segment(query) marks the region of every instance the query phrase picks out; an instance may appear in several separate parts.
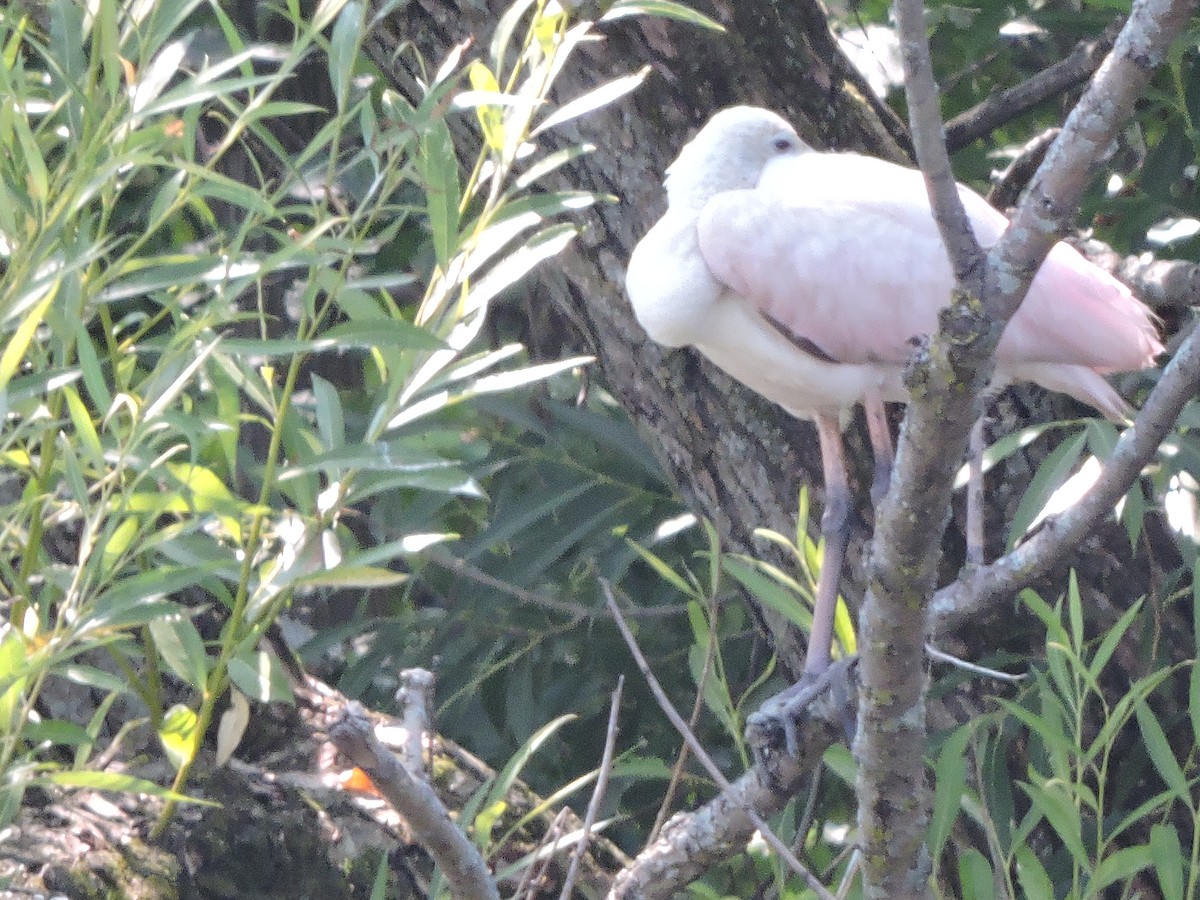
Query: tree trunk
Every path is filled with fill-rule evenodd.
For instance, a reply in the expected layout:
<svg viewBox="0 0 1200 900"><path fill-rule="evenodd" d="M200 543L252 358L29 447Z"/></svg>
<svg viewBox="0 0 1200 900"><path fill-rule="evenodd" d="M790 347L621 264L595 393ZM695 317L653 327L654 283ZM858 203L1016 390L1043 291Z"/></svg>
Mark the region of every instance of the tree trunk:
<svg viewBox="0 0 1200 900"><path fill-rule="evenodd" d="M716 109L744 102L776 109L796 125L802 137L816 147L855 150L907 163L908 132L892 111L876 99L839 50L820 5L812 0L777 4L761 2L693 4L726 26L724 35L659 19L625 18L601 26L607 40L579 52L558 81L559 97L570 98L648 63L654 69L643 86L620 101L562 127L565 142L589 142L597 149L563 169L559 184L614 195L620 201L590 212L582 238L541 275L534 297L552 304L569 322L578 343L595 355L602 378L657 452L690 508L715 522L729 550L773 558L776 552L752 535L760 526L786 534L794 530L799 486L807 483L821 500L820 464L815 430L738 385L692 350L666 351L649 340L634 319L623 289L625 264L635 244L663 211L662 173L682 144ZM413 85L416 73L397 68L405 59L385 64L402 38L413 41L430 60L440 60L449 48L471 36L483 46L504 3L469 4L440 0L413 0L390 17L368 46L399 89ZM1149 588L1147 562L1134 563L1124 530L1110 523L1062 567L1077 566L1084 595L1116 614ZM1013 457L989 475L987 522L992 556L1038 462L1050 448L1042 442ZM862 593L861 553L870 533L871 508L866 496L871 460L864 428L857 422L846 433L859 508L842 592L852 604ZM1030 418L1057 418L1069 402L1032 388L1017 388L997 405L992 432L1006 434ZM758 609L782 662L796 674L803 667L803 637L768 609ZM1006 604L944 636L966 642L967 652L998 645L995 622L1011 607ZM943 579L949 582L963 561L963 532L957 521L951 526L943 556ZM1176 565L1171 540L1160 541L1163 568Z"/></svg>

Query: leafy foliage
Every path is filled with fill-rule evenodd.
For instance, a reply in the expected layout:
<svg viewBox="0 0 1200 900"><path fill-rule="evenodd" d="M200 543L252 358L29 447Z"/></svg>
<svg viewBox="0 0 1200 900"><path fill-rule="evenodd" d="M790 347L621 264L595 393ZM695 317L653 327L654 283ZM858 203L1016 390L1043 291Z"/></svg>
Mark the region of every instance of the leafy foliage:
<svg viewBox="0 0 1200 900"><path fill-rule="evenodd" d="M637 87L640 72L552 105L553 77L592 33L554 3L519 0L500 18L490 43L426 61L417 96L389 90L361 46L373 9L359 0L320 0L305 17L294 2L257 13L279 27L254 29L217 3L54 0L0 9L0 381L0 826L14 819L29 787L138 790L175 803L227 697L219 744L229 750L249 723L245 702L288 699L281 662L259 642L279 622L300 635L299 656L375 706L389 704L398 668L439 662L439 727L501 770L462 814L478 844L515 873L532 862L503 854L515 828L505 796L517 777L533 779L555 803L573 801L593 782L606 696L628 659L597 598L597 577L617 584L647 655L718 761L737 772L745 765L744 715L781 680L756 638L742 593L805 627L821 548L809 539L803 496L796 536L759 535L794 560L794 572L723 552L712 528L686 516L658 464L610 395L584 378L585 357L530 361L515 307L523 277L570 242L575 212L610 198L548 188L550 177L589 148L545 148L553 129ZM1053 608L1030 593L1024 600L1047 633L1042 656L1025 683L931 744L929 768L937 786L930 842L945 896L1107 897L1153 877L1165 898L1197 896L1196 746L1200 745L1200 674L1146 639L1161 609L1195 608L1195 536L1173 535L1183 566L1161 575L1159 594L1115 615L1101 634L1074 587ZM1110 163L1119 180L1098 178L1084 209L1100 236L1124 252L1162 246L1157 225L1194 216L1198 54L1193 39L1174 55ZM1102 27L1125 4L932 5L934 50L950 116L1032 73ZM635 849L667 808L702 803L713 788L683 757L644 686L630 683L622 713L622 747L604 813L623 813L610 832ZM1036 425L991 447L989 466L1029 453L1033 466L1008 537L1018 543L1068 476L1113 447L1110 425L1075 419ZM790 807L778 826L827 882L852 874L853 759L835 747L817 803ZM1200 414L1194 404L1119 514L1134 547L1146 542L1145 513L1165 495L1195 501ZM746 896L752 887L806 896L768 851L758 845L691 888L694 897ZM977 183L1062 112L1050 101L957 154L960 175ZM132 735L179 772L172 787L97 770L96 757ZM646 14L711 26L680 3L620 0L607 17ZM854 12L865 23L886 24L886 4L870 0ZM1167 240L1172 255L1195 256L1195 236ZM853 652L853 619L841 609L837 636ZM998 29L1019 17L1030 29L997 40ZM1133 376L1121 387L1134 396L1151 376ZM1140 654L1137 679L1122 658Z"/></svg>

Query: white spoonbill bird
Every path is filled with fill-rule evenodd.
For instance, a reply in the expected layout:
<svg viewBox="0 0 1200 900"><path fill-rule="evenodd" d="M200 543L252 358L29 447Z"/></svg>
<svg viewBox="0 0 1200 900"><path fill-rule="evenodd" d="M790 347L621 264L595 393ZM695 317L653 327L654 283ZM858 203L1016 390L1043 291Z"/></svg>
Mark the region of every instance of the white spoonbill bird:
<svg viewBox="0 0 1200 900"><path fill-rule="evenodd" d="M804 674L816 675L828 667L838 586L848 534L850 499L840 431L840 416L855 404L863 403L876 462L875 500L885 491L893 450L882 403L908 401L901 374L915 337L936 332L938 310L947 304L955 281L919 171L857 154L817 152L803 142L786 120L766 109L741 106L719 111L681 151L666 173L667 211L633 250L625 285L638 320L652 339L669 347L691 345L734 378L799 417L814 420L820 440L826 497L822 523L827 552L818 583ZM1069 395L1120 421L1129 408L1102 375L1150 367L1162 349L1153 313L1122 284L1061 242L1052 249L996 348L995 385L1023 379ZM990 248L1008 225L1008 219L970 188L959 186L960 195L979 244Z"/></svg>

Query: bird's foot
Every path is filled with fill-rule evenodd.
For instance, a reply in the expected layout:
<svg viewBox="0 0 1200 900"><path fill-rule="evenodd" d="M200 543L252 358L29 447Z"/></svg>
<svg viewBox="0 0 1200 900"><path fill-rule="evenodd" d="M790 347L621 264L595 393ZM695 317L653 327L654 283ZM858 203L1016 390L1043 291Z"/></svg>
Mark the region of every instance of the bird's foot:
<svg viewBox="0 0 1200 900"><path fill-rule="evenodd" d="M849 744L854 738L857 690L857 658L839 660L821 673L805 673L798 682L770 698L747 719L746 738L759 765L769 767L776 753L781 750L793 761L801 763L815 751L818 757L828 746L844 737Z"/></svg>

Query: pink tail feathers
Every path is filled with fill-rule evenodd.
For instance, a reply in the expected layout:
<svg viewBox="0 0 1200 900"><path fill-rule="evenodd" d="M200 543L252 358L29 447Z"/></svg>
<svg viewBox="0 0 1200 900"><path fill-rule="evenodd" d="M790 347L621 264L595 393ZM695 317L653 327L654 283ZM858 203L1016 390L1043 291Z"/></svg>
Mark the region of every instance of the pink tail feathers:
<svg viewBox="0 0 1200 900"><path fill-rule="evenodd" d="M1164 348L1159 338L1158 319L1148 307L1132 295L1126 286L1092 263L1067 244L1059 243L1051 251L1031 286L1030 296L1042 322L1054 323L1061 332L1057 337L1064 342L1058 346L1068 351L1052 359L1083 365L1102 373L1133 371L1153 366Z"/></svg>

